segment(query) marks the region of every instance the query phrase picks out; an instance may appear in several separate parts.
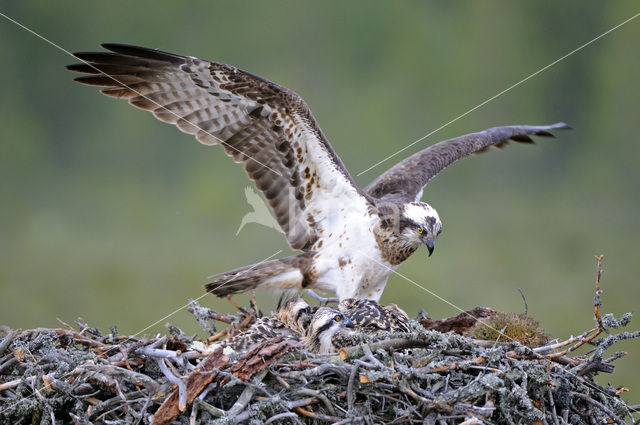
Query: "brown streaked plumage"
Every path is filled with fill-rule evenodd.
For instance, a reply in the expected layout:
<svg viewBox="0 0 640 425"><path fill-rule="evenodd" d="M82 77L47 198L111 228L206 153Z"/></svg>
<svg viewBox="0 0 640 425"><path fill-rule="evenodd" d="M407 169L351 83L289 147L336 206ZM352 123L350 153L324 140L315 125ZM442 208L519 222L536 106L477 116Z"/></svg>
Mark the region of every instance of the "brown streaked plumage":
<svg viewBox="0 0 640 425"><path fill-rule="evenodd" d="M289 212L300 218L307 205L314 202L312 191L304 191L314 184L328 186L332 183L324 181L317 169L317 164L310 163L306 155L308 148L302 140L303 128L312 133L322 152L354 191L358 190L340 159L330 146L303 99L292 91L260 77L225 64L134 46L119 44L102 44L109 52L76 52L76 57L88 63L67 66L69 70L91 75L77 77L76 82L105 88L100 91L107 96L127 99L132 106L151 111L159 120L175 125L183 132L194 135L204 145L222 145L226 153L237 162L242 163L249 177L267 199L292 248L307 249L318 239L317 229L308 225L306 220L290 220ZM294 195L291 199L286 189L291 189Z"/></svg>
<svg viewBox="0 0 640 425"><path fill-rule="evenodd" d="M248 328L224 340L215 343L214 346L228 347L232 349L236 352L243 352L248 350L257 344L269 339L281 336L282 337L298 340L301 336L288 327L277 317L277 316L273 315L259 318Z"/></svg>
<svg viewBox="0 0 640 425"><path fill-rule="evenodd" d="M260 342L280 336L298 341L305 335L310 324L312 314L310 306L301 297L293 297L286 300L279 305L276 313L268 316L264 316L257 319L246 329L235 335L218 343L220 346L232 348L235 352L242 352L251 348Z"/></svg>
<svg viewBox="0 0 640 425"><path fill-rule="evenodd" d="M152 112L156 118L175 125L205 145L221 144L226 153L243 166L249 177L266 198L291 247L302 250L302 254L256 264L220 274L206 289L218 296L226 296L256 288L265 288L285 290L307 288L336 293L340 299L355 298L379 299L392 271L424 243L431 253L442 225L436 211L420 199L424 186L446 166L465 156L492 146L500 147L510 141L531 143L530 135L551 136L550 132L566 125L498 127L438 143L403 160L376 179L364 191L357 186L322 132L306 103L294 92L260 77L225 64L130 45L103 44L109 52L89 52L75 54L84 63L68 66L70 70L86 74L76 79L80 83L102 87L102 92L108 96L127 99L132 105Z"/></svg>
<svg viewBox="0 0 640 425"><path fill-rule="evenodd" d="M304 335L308 328L312 319L312 309L306 301L300 297L292 297L282 302L280 306L279 306L277 315L279 320L283 322L288 328L300 335Z"/></svg>
<svg viewBox="0 0 640 425"><path fill-rule="evenodd" d="M492 146L498 148L505 146L510 141L525 143L534 143L530 136L553 137L552 130L569 128L565 123L559 123L547 126L505 126L491 128L483 131L462 136L437 143L403 160L385 172L368 185L365 190L368 194L376 198L407 202L420 201L423 188L440 172L457 160L473 153L483 152Z"/></svg>
<svg viewBox="0 0 640 425"><path fill-rule="evenodd" d="M352 321L355 329L365 332L375 332L379 331L388 332L410 332L409 318L405 313L400 311L394 306L384 306L375 301L364 299L359 299L349 298L339 302L337 309Z"/></svg>
<svg viewBox="0 0 640 425"><path fill-rule="evenodd" d="M334 352L341 347L336 347L333 342L334 335L344 329L353 328L353 324L348 317L339 311L329 307L320 307L315 311L306 334L302 340L303 347L306 351L318 353L329 353Z"/></svg>
<svg viewBox="0 0 640 425"><path fill-rule="evenodd" d="M400 333L409 333L411 330L408 316L394 305L384 306L373 300L349 298L341 301L338 305L338 310L351 320L353 324L353 329L344 329L336 333L332 340L334 346L340 348L357 345L366 341L367 342L381 338L382 334L391 332Z"/></svg>

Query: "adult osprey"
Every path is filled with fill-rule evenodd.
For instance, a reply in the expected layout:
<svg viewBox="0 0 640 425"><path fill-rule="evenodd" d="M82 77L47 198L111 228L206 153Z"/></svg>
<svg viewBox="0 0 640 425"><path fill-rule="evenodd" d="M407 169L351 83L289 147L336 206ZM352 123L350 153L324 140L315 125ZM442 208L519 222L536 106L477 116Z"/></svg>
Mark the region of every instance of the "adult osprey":
<svg viewBox="0 0 640 425"><path fill-rule="evenodd" d="M205 145L222 145L227 154L243 165L249 177L266 198L291 247L302 250L302 254L256 264L221 274L205 288L216 296L225 296L255 288L294 289L316 289L337 294L339 298L363 298L379 300L390 274L422 244L426 245L430 256L442 227L439 216L431 206L420 201L424 186L445 167L464 156L495 146L500 147L510 140L531 143L530 135L551 136L550 130L566 127L562 123L546 126L518 126L498 127L437 143L403 160L377 178L364 189L358 187L324 135L303 99L292 91L260 77L225 64L134 46L118 44L102 44L109 52L76 53L76 57L85 63L68 66L70 70L87 74L75 79L80 83L103 87L102 93L109 96L128 99L130 104L152 112L156 118L175 125Z"/></svg>

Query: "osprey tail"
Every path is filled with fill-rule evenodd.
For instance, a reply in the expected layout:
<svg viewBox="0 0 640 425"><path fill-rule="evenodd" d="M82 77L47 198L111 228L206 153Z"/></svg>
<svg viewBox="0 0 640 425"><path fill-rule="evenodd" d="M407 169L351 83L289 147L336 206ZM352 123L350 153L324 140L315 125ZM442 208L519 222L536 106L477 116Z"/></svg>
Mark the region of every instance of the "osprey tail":
<svg viewBox="0 0 640 425"><path fill-rule="evenodd" d="M223 297L254 289L277 289L281 290L300 289L306 287L312 283L310 273L314 252L306 252L301 254L254 264L213 276L216 280L204 286L207 291L219 297Z"/></svg>

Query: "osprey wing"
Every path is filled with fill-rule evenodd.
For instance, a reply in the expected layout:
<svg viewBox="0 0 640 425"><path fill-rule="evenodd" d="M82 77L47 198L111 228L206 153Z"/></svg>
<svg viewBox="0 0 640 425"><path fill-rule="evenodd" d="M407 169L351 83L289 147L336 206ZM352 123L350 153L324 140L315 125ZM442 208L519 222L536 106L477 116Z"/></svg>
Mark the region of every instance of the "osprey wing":
<svg viewBox="0 0 640 425"><path fill-rule="evenodd" d="M95 52L74 54L84 63L67 66L70 70L87 74L75 79L80 83L103 87L102 93L109 96L128 99L129 103L139 108L151 111L157 119L176 125L183 132L194 135L198 141L206 145L222 145L226 153L238 163L242 163L247 174L267 199L292 248L307 250L318 238L318 231L324 219L340 206L335 197L358 197L362 194L323 134L306 104L296 93L257 76L228 65L139 47L119 44L103 44L110 52Z"/></svg>
<svg viewBox="0 0 640 425"><path fill-rule="evenodd" d="M378 177L365 188L365 192L375 198L388 198L408 202L420 200L423 189L429 181L450 164L467 155L483 151L492 146L501 147L511 141L526 143L533 143L530 135L546 137L553 137L551 130L570 128L562 122L547 126L510 126L496 127L440 142L412 155L397 164Z"/></svg>

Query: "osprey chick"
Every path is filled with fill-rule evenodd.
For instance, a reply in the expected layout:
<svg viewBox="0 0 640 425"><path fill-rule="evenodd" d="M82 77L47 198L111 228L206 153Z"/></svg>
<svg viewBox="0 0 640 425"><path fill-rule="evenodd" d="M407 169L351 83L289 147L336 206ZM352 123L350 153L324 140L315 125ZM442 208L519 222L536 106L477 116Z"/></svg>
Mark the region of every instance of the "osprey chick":
<svg viewBox="0 0 640 425"><path fill-rule="evenodd" d="M288 299L278 307L277 313L269 316L264 316L257 319L246 329L233 336L218 343L219 346L228 347L237 352L243 352L248 350L257 344L266 340L281 336L292 339L299 340L306 334L311 320L311 308L302 298L298 297Z"/></svg>
<svg viewBox="0 0 640 425"><path fill-rule="evenodd" d="M350 319L340 312L330 307L319 307L314 314L306 334L302 340L303 346L306 351L318 353L329 353L337 351L333 343L334 334L346 328L353 328L353 324Z"/></svg>
<svg viewBox="0 0 640 425"><path fill-rule="evenodd" d="M304 335L306 333L312 319L312 310L308 303L300 297L292 297L283 302L278 308L277 317L282 322L290 329L300 335Z"/></svg>
<svg viewBox="0 0 640 425"><path fill-rule="evenodd" d="M127 99L132 105L152 112L156 118L176 126L205 145L221 145L226 153L243 166L249 177L266 198L291 247L302 250L301 254L244 267L217 275L218 279L206 285L206 290L221 297L257 288L284 290L297 289L315 289L336 294L340 299L353 298L379 300L391 273L424 243L431 256L442 224L435 210L421 200L423 189L429 181L447 166L461 158L492 146L500 147L511 141L532 143L531 135L550 137L552 130L567 127L561 123L548 126L515 126L497 127L437 143L403 160L377 178L364 189L358 187L323 133L303 99L292 91L255 75L225 64L130 45L103 44L110 52L75 53L83 63L67 66L70 70L86 74L75 79L80 83L101 87L104 95Z"/></svg>
<svg viewBox="0 0 640 425"><path fill-rule="evenodd" d="M337 309L353 322L353 330L342 330L336 333L332 339L333 345L338 348L353 346L366 342L370 342L380 338L381 334L393 332L396 333L409 333L411 330L408 316L394 305L384 306L373 300L351 298L340 301Z"/></svg>
<svg viewBox="0 0 640 425"><path fill-rule="evenodd" d="M353 322L354 328L361 332L371 333L380 332L402 332L406 333L411 332L408 316L393 306L384 306L375 301L363 299L357 299L351 298L340 301L337 309Z"/></svg>

